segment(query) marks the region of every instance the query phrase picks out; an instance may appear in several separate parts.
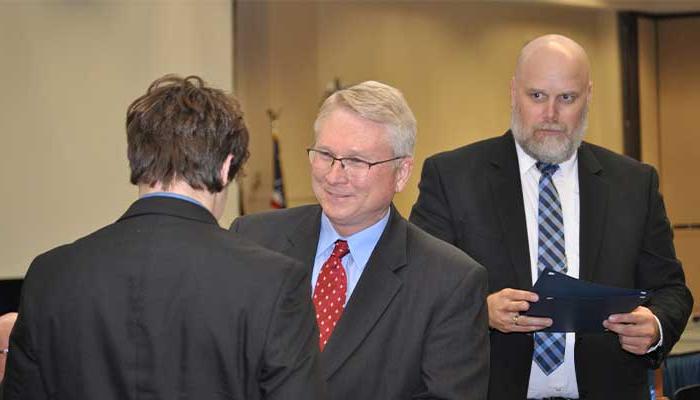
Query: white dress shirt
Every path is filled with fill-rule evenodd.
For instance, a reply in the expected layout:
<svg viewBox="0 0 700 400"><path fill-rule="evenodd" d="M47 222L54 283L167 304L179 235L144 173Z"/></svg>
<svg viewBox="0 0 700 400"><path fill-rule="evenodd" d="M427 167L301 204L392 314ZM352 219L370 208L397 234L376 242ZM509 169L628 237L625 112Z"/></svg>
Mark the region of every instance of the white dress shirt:
<svg viewBox="0 0 700 400"><path fill-rule="evenodd" d="M579 278L579 226L580 206L579 195L578 162L576 152L570 159L560 164L558 169L552 176L554 184L558 192L562 210L564 231L565 250L567 265L567 275L575 278ZM532 363L527 398L532 399L538 399L548 397L558 397L575 398L579 397L574 360L575 333L566 333L565 362L547 376L534 361ZM535 165L537 161L524 152L516 141L516 148L523 194L530 258L532 282L536 282L538 278L538 225L537 221L540 171Z"/></svg>
<svg viewBox="0 0 700 400"><path fill-rule="evenodd" d="M568 160L559 164L559 168L552 177L559 196L562 209L564 229L565 250L567 265L567 275L579 279L579 237L580 205L577 152ZM527 395L527 399L539 399L549 397L579 398L574 359L575 333L567 333L564 362L547 377L533 360L531 367L531 371ZM524 152L516 141L516 149L522 188L527 229L532 281L534 285L538 278L538 226L537 221L540 172L536 166L536 160ZM659 341L646 352L649 353L657 349L663 342L663 332L659 319L655 316L660 335Z"/></svg>

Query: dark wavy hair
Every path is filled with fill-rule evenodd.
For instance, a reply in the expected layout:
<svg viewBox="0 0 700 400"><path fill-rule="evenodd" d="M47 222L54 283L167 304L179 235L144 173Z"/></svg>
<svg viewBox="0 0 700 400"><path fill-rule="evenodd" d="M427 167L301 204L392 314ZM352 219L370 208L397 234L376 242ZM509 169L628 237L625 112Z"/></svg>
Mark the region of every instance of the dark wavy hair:
<svg viewBox="0 0 700 400"><path fill-rule="evenodd" d="M212 193L220 192L226 185L220 178L220 169L229 154L233 155L228 175L229 182L235 177L249 156L248 148L249 136L238 101L221 90L208 87L199 76L180 77L175 75L166 75L152 83L145 94L134 101L127 109L126 124L129 162L131 171L130 180L132 184L147 184L152 186L159 182L167 188L175 179L185 181L194 189L206 189Z"/></svg>

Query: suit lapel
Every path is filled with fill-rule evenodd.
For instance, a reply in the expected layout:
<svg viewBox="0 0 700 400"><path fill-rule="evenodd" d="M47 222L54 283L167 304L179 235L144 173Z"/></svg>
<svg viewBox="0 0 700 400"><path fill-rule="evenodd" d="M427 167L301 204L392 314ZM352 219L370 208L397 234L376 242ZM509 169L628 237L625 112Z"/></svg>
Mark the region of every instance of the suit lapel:
<svg viewBox="0 0 700 400"><path fill-rule="evenodd" d="M392 205L390 218L388 224L378 242L346 307L342 316L321 356L325 377L328 378L334 374L361 343L370 332L387 308L400 289L402 282L394 272L407 264L406 245L406 235L407 223L398 213Z"/></svg>
<svg viewBox="0 0 700 400"><path fill-rule="evenodd" d="M514 140L509 130L496 145L490 156L490 165L487 174L492 192L492 199L499 217L503 234L515 274L517 286L524 289L531 289L532 284L527 232L520 175Z"/></svg>
<svg viewBox="0 0 700 400"><path fill-rule="evenodd" d="M590 148L585 143L580 146L578 157L578 164L580 200L580 236L579 240L580 252L580 278L586 280L593 280L598 264L598 256L603 235L604 222L606 217L609 190L609 186L604 177L602 167Z"/></svg>
<svg viewBox="0 0 700 400"><path fill-rule="evenodd" d="M284 254L302 262L307 267L312 271L320 233L321 210L320 206L310 206L308 212L299 221L292 221L297 226L287 236L287 245L279 251Z"/></svg>

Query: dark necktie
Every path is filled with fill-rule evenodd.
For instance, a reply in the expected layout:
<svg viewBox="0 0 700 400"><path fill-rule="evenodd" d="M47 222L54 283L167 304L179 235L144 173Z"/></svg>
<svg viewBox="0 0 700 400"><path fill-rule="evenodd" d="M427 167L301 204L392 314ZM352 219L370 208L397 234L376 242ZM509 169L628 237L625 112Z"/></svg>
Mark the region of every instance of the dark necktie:
<svg viewBox="0 0 700 400"><path fill-rule="evenodd" d="M344 256L349 253L348 243L343 240L337 240L335 244L334 248L329 258L324 262L317 279L313 294L313 302L315 307L317 323L319 331L319 341L320 349L323 350L343 312L346 298L347 286L347 278L346 273L341 261Z"/></svg>
<svg viewBox="0 0 700 400"><path fill-rule="evenodd" d="M564 235L563 216L559 196L551 176L558 170L559 165L537 162L537 167L541 173L539 184L538 219L538 276L546 269L551 269L558 272L566 273L567 269ZM545 374L549 375L563 363L565 351L565 333L549 333L537 332L533 335L535 344L533 359Z"/></svg>

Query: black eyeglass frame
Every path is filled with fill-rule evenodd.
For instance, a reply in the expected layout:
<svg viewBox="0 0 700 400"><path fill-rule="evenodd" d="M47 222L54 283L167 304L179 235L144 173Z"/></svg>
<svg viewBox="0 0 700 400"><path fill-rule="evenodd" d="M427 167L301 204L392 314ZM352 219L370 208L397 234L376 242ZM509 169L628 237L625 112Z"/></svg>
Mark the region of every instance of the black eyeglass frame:
<svg viewBox="0 0 700 400"><path fill-rule="evenodd" d="M312 148L307 148L306 151L310 158L312 152L318 153L328 157L332 159L328 169L331 169L336 161L340 162L342 169L345 171L346 167L343 161L347 160L351 160L354 162L359 162L367 165L367 171L369 171L373 166L397 160L402 159L408 156L399 156L384 160L373 162L366 161L356 157L337 157L329 152L323 150Z"/></svg>

